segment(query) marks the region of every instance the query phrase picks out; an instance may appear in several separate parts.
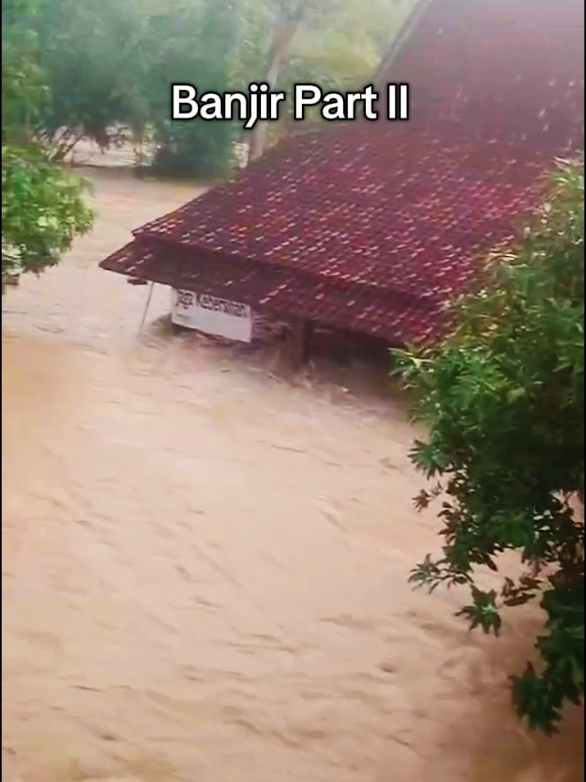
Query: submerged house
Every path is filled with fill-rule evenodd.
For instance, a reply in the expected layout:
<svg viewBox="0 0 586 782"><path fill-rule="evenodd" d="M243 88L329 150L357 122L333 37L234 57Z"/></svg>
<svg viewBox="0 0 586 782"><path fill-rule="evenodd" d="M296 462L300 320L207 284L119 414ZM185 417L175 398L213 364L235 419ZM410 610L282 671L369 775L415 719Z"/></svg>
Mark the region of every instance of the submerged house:
<svg viewBox="0 0 586 782"><path fill-rule="evenodd" d="M332 122L292 135L227 184L136 230L132 241L100 264L104 269L196 294L196 301L231 318L251 310L371 336L393 345L431 337L445 326L444 306L450 298L470 288L476 276L477 261L497 243L513 238L521 222L543 199L544 174L556 156L567 156L584 145L584 4L577 0L429 0L423 3L393 57L383 63L375 79L382 96L389 81L410 83L411 109L409 122L379 121Z"/></svg>

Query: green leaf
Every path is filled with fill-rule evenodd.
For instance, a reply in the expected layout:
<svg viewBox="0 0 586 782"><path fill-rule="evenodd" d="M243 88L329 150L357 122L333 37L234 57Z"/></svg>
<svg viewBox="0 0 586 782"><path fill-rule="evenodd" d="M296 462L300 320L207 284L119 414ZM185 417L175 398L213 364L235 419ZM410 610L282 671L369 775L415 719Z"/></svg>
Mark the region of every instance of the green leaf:
<svg viewBox="0 0 586 782"><path fill-rule="evenodd" d="M536 640L540 672L529 666L523 675L512 679L516 707L532 728L553 732L562 718L564 702L582 703L584 691L584 541L583 510L574 510L566 497L584 490L584 172L582 157L573 161L557 161L545 207L516 244L493 251L487 266L483 289L473 297L461 299L451 307L458 319L457 330L441 344L422 353L403 351L398 358L409 392L416 397L413 417L428 430L426 438L415 442L410 456L414 464L425 476L445 475L439 518L444 549L441 561L428 557L412 576L413 584L471 584L473 600L459 612L472 627L498 635L502 629L501 611L511 611L533 600L540 600L545 618L543 632ZM501 592L480 590L475 583L481 567L496 571L499 553L516 551L528 570L515 582L504 572ZM420 509L430 504L426 490L415 501Z"/></svg>

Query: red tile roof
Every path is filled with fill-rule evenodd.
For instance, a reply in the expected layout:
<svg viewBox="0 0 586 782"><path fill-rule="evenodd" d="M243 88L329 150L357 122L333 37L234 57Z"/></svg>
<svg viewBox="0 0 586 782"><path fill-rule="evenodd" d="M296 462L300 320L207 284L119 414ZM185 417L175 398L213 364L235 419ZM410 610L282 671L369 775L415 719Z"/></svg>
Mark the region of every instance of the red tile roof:
<svg viewBox="0 0 586 782"><path fill-rule="evenodd" d="M579 0L431 0L415 29L384 77L396 81L406 81L412 84L412 113L417 123L431 127L437 138L512 141L535 144L544 149L584 144L584 4Z"/></svg>
<svg viewBox="0 0 586 782"><path fill-rule="evenodd" d="M109 269L122 268L122 273L181 289L203 291L212 295L248 303L274 315L302 316L336 328L355 330L399 344L414 338L426 339L436 327L441 306L436 303L398 294L391 291L353 290L347 287L333 286L311 275L301 275L284 268L266 268L259 264L243 264L233 260L201 255L194 264L193 255L183 248L155 246L138 238L109 258Z"/></svg>
<svg viewBox="0 0 586 782"><path fill-rule="evenodd" d="M135 231L136 240L102 263L102 267L179 287L203 290L283 313L297 315L399 341L428 336L440 327L443 304L452 296L467 289L477 275L476 260L497 243L513 238L519 220L538 205L542 197L542 176L553 156L583 145L584 123L583 54L584 9L574 0L432 0L406 46L390 69L389 78L411 81L414 118L409 123L365 122L334 124L289 138L232 182Z"/></svg>

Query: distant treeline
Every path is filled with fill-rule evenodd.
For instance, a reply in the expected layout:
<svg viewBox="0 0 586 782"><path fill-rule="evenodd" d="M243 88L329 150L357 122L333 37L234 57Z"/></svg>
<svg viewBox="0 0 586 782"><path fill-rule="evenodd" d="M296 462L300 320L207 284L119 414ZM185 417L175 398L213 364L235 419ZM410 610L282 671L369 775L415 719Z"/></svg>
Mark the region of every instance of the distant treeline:
<svg viewBox="0 0 586 782"><path fill-rule="evenodd" d="M223 176L234 162L235 143L243 140L243 129L238 123L170 122L170 85L174 82L192 82L202 91L245 90L250 81L267 81L285 90L296 81L317 82L326 89L347 89L368 79L414 0L370 0L367 9L361 0L99 0L29 0L25 3L3 0L3 39L10 38L11 29L28 32L46 89L36 119L40 141L56 160L67 158L81 138L93 140L104 149L117 141L121 126L135 147L137 165L150 165L166 174L208 177ZM280 128L262 129L261 147L285 129L286 119ZM142 149L152 150L147 160L142 159Z"/></svg>

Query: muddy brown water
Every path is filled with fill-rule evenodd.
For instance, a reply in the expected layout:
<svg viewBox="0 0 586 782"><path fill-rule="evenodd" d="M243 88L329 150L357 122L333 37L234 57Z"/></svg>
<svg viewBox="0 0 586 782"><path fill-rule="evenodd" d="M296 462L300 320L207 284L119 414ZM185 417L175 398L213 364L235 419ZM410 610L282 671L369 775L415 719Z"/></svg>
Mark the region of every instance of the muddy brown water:
<svg viewBox="0 0 586 782"><path fill-rule="evenodd" d="M312 388L279 382L262 368L185 339L135 335L147 292L96 268L97 260L127 240L131 228L188 199L192 188L137 181L119 171L94 172L99 219L92 235L79 242L62 266L9 292L3 303L2 408L3 663L3 780L27 782L137 781L146 782L576 782L583 780L583 711L570 711L561 735L553 741L531 736L510 712L505 676L527 657L537 617L523 613L499 643L471 635L453 615L460 595L439 593L432 597L412 591L406 582L411 565L437 543L434 517L415 515L410 501L420 485L406 458L412 433L398 404L377 405L348 396L341 401L327 384ZM169 291L157 291L151 317L168 310Z"/></svg>

